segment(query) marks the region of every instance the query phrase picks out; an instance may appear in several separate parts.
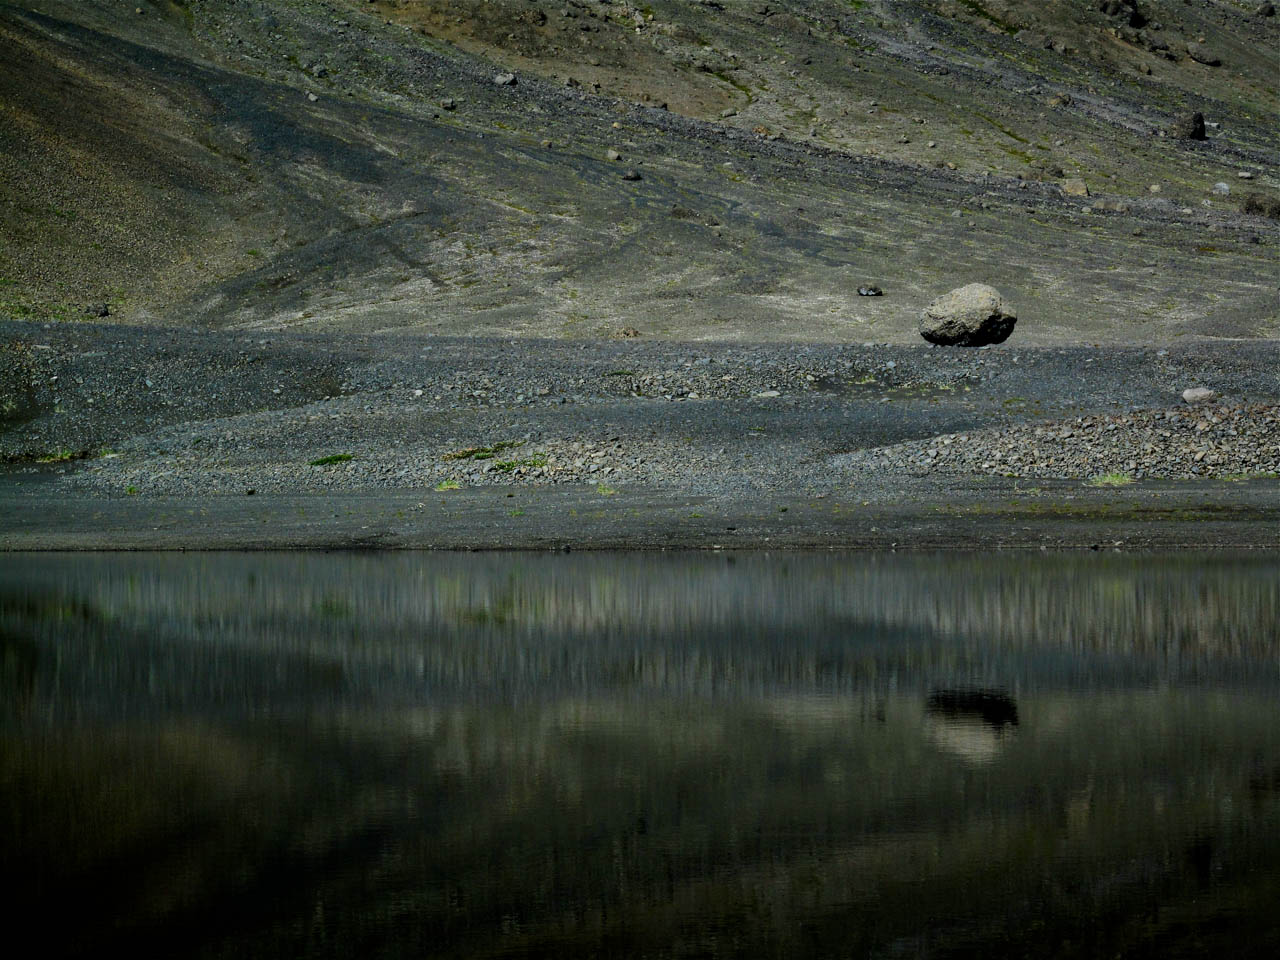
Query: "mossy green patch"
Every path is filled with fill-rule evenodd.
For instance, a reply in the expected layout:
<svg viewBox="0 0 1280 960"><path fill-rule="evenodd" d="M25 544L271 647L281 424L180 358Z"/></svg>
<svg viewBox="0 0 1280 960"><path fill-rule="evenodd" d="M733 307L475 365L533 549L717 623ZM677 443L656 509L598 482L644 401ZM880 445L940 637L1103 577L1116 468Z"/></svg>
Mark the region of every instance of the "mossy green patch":
<svg viewBox="0 0 1280 960"><path fill-rule="evenodd" d="M991 23L1007 34L1011 36L1018 32L1018 27L985 9L977 0L958 0L959 3L973 14Z"/></svg>
<svg viewBox="0 0 1280 960"><path fill-rule="evenodd" d="M341 453L323 457L310 461L309 465L314 467L331 465L350 461L354 459L354 455L349 453Z"/></svg>
<svg viewBox="0 0 1280 960"><path fill-rule="evenodd" d="M1115 487L1126 486L1135 482L1134 478L1131 474L1122 472L1108 472L1110 473L1099 474L1090 478L1089 483L1092 486L1103 487Z"/></svg>
<svg viewBox="0 0 1280 960"><path fill-rule="evenodd" d="M44 464L66 462L83 456L83 454L78 454L72 450L63 448L41 456L36 457L36 462Z"/></svg>
<svg viewBox="0 0 1280 960"><path fill-rule="evenodd" d="M990 116L975 110L974 115L985 121L989 124L994 127L1006 136L1022 144L1029 144L1030 141L1016 133L1012 130Z"/></svg>
<svg viewBox="0 0 1280 960"><path fill-rule="evenodd" d="M521 459L501 461L495 462L494 467L501 472L512 473L519 468L536 468L545 467L547 463L547 458L543 455L539 454L533 456Z"/></svg>
<svg viewBox="0 0 1280 960"><path fill-rule="evenodd" d="M1220 479L1227 482L1240 482L1259 479L1275 479L1280 477L1276 472L1243 472L1224 475Z"/></svg>

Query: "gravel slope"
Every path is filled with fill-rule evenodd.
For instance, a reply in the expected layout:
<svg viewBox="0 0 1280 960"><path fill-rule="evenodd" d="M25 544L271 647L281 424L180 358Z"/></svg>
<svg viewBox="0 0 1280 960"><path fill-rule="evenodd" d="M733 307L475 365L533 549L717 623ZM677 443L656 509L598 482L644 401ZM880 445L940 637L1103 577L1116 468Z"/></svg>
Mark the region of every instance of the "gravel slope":
<svg viewBox="0 0 1280 960"><path fill-rule="evenodd" d="M66 460L61 485L86 492L180 495L462 485L636 484L703 494L834 490L851 484L890 489L904 471L1082 479L1117 470L1140 478L1223 478L1276 472L1280 344L1264 341L1118 349L999 347L977 350L879 345L727 345L622 341L579 344L414 337L263 336L213 332L180 337L159 329L10 325L0 327L23 371L0 448L15 470L38 470ZM1225 400L1191 408L1179 398L1188 385L1217 389Z"/></svg>

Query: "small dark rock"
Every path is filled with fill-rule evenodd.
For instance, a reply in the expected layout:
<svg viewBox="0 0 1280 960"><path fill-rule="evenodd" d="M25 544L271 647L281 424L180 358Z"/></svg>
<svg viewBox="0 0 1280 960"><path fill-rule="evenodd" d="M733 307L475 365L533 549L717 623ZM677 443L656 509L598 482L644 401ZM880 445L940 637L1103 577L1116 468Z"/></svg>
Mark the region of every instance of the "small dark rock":
<svg viewBox="0 0 1280 960"><path fill-rule="evenodd" d="M1197 112L1178 118L1171 127L1171 135L1177 139L1206 140L1204 114Z"/></svg>
<svg viewBox="0 0 1280 960"><path fill-rule="evenodd" d="M879 286L873 285L859 286L857 292L859 296L870 297L877 297L883 295L883 291Z"/></svg>
<svg viewBox="0 0 1280 960"><path fill-rule="evenodd" d="M1265 216L1272 219L1280 219L1280 199L1269 197L1260 193L1252 192L1247 194L1242 198L1241 211L1247 214Z"/></svg>
<svg viewBox="0 0 1280 960"><path fill-rule="evenodd" d="M633 169L629 169L621 175L624 181L638 181L642 180L641 174L637 171Z"/></svg>
<svg viewBox="0 0 1280 960"><path fill-rule="evenodd" d="M84 313L88 316L100 318L104 318L110 316L110 309L108 304L103 303L101 304L93 304L85 307Z"/></svg>
<svg viewBox="0 0 1280 960"><path fill-rule="evenodd" d="M1264 17L1271 17L1275 15L1276 11L1275 5L1270 2L1265 2L1256 8L1255 13L1257 16Z"/></svg>
<svg viewBox="0 0 1280 960"><path fill-rule="evenodd" d="M1195 61L1205 65L1214 66L1220 65L1221 61L1218 56L1199 43L1192 42L1188 44L1188 55Z"/></svg>

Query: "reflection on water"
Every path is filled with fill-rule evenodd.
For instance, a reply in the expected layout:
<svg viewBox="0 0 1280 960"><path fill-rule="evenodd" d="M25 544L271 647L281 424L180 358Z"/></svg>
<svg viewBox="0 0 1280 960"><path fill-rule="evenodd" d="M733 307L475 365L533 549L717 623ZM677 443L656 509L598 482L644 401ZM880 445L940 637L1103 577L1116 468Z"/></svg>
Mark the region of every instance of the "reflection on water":
<svg viewBox="0 0 1280 960"><path fill-rule="evenodd" d="M1280 636L1280 560L1264 557L417 555L12 556L0 562L0 849L6 875L22 879L14 910L40 926L50 956L128 949L144 956L639 956L672 957L1197 955L1227 948L1245 956L1280 944Z"/></svg>
<svg viewBox="0 0 1280 960"><path fill-rule="evenodd" d="M928 722L925 733L933 745L958 757L976 762L994 759L1008 742L1007 736L1017 724L1017 707L1013 698L999 691L977 690L939 690L930 694L927 702Z"/></svg>

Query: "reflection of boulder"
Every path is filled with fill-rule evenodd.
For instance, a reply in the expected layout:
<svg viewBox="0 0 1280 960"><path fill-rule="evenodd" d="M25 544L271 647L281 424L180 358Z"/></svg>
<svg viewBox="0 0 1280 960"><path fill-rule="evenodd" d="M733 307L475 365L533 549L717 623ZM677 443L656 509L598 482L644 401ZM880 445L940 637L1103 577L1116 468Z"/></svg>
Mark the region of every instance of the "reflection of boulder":
<svg viewBox="0 0 1280 960"><path fill-rule="evenodd" d="M981 690L942 690L931 693L926 703L925 736L936 748L970 762L988 762L995 759L1009 741L1011 732L1018 724L1017 706L1013 699L997 691Z"/></svg>
<svg viewBox="0 0 1280 960"><path fill-rule="evenodd" d="M993 727L1000 728L1006 725L1017 726L1018 716L1016 702L1008 696L998 691L984 690L941 690L931 693L926 704L927 713L960 721L967 720L978 720Z"/></svg>

